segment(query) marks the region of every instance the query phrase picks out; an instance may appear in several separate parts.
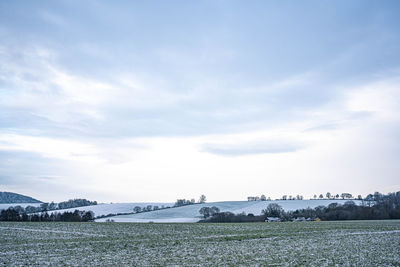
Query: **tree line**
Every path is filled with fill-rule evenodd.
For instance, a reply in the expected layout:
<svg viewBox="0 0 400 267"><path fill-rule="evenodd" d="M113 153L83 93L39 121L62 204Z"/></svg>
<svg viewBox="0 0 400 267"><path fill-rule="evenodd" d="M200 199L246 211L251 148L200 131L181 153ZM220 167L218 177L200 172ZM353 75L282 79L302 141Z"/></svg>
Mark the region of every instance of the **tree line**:
<svg viewBox="0 0 400 267"><path fill-rule="evenodd" d="M282 221L290 221L299 218L317 218L328 221L341 220L368 220L391 219L400 219L400 192L390 193L386 195L376 192L373 194L369 194L366 198L362 200L361 205L356 205L352 200L346 201L343 205L336 203L332 203L327 206L319 206L313 209L312 208L300 209L293 211L284 211L281 206L276 203L271 203L263 210L261 215L255 215L250 213L246 215L245 213L235 214L231 212L217 212L209 216L204 216L204 210L200 209L199 213L205 218L199 222L263 222L269 217L273 217L278 218Z"/></svg>
<svg viewBox="0 0 400 267"><path fill-rule="evenodd" d="M323 194L318 194L320 195L315 194L311 200L322 199L351 199L356 199L361 200L363 199L361 195L356 196L358 197L353 197L353 195L349 193L333 194L329 192L328 191L325 195ZM248 202L249 201L271 201L271 197L267 197L263 194L260 196L251 196L247 197ZM275 200L303 200L305 196L299 195L294 196L290 195L284 195L280 198ZM371 194L366 197L367 199L368 197L373 194Z"/></svg>
<svg viewBox="0 0 400 267"><path fill-rule="evenodd" d="M26 213L31 214L29 213L34 213L50 211L64 209L74 208L86 206L97 205L97 201L92 201L85 199L70 199L70 200L57 203L53 202L39 204L41 205L37 207L33 206L27 206L25 209L20 206L15 206L14 209L19 210L24 209Z"/></svg>
<svg viewBox="0 0 400 267"><path fill-rule="evenodd" d="M178 207L187 205L191 205L196 204L196 203L195 199L193 198L189 200L185 199L177 199L177 200L174 205L174 207ZM199 204L205 203L206 201L206 197L203 193L199 198L198 202L197 203Z"/></svg>
<svg viewBox="0 0 400 267"><path fill-rule="evenodd" d="M319 196L318 196L315 194L314 193L313 199L340 199L340 198L344 200L345 199L356 199L361 200L363 199L361 195L356 196L358 197L352 197L354 196L350 193L341 193L340 195L338 194L333 194L329 192L327 192L324 198L324 194L319 194Z"/></svg>
<svg viewBox="0 0 400 267"><path fill-rule="evenodd" d="M348 201L341 205L334 203L329 204L327 207L320 206L313 209L302 209L292 212L291 216L304 217L317 217L323 220L367 220L390 219L400 219L400 191L395 193L391 193L384 195L377 192L374 195L370 194L366 199L362 201L362 205L357 205L352 201Z"/></svg>
<svg viewBox="0 0 400 267"><path fill-rule="evenodd" d="M96 205L98 204L97 201L92 201L85 199L70 199L70 200L57 203L52 202L50 203L43 203L40 205L41 211L47 211L61 209L66 209L79 207L86 206Z"/></svg>
<svg viewBox="0 0 400 267"><path fill-rule="evenodd" d="M54 212L50 214L46 212L42 212L38 214L28 214L25 212L20 213L20 212L12 207L5 210L1 210L0 215L0 221L12 221L35 222L61 222L59 221L68 222L90 222L94 220L94 213L91 211L82 211L76 210L73 212L64 212L62 213L58 212Z"/></svg>

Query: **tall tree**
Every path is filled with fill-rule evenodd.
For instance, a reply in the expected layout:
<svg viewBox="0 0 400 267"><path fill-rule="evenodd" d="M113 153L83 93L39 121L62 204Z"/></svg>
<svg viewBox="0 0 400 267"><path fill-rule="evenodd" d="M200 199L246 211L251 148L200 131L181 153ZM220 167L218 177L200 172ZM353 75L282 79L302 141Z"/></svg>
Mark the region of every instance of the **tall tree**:
<svg viewBox="0 0 400 267"><path fill-rule="evenodd" d="M200 197L198 202L201 203L205 203L206 201L207 200L205 195L203 193Z"/></svg>

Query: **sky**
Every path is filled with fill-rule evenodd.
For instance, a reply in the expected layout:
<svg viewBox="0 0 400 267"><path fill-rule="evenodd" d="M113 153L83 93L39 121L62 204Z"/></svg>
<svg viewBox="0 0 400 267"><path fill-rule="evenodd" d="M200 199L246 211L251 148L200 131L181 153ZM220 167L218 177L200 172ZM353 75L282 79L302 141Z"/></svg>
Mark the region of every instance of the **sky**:
<svg viewBox="0 0 400 267"><path fill-rule="evenodd" d="M46 201L61 201L73 198L86 198L103 202L174 201L179 198L196 199L204 193L209 201L240 200L263 194L272 198L299 194L307 198L328 192L335 194L345 192L364 195L378 191L384 193L400 190L400 1L347 0L327 1L169 1L0 1L0 190L21 193Z"/></svg>

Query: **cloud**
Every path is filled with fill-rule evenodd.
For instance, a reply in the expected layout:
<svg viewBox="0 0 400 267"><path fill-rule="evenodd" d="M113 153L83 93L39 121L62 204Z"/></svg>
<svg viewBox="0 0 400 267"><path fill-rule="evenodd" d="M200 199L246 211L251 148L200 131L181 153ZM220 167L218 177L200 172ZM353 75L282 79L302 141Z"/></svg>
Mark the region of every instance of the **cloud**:
<svg viewBox="0 0 400 267"><path fill-rule="evenodd" d="M44 159L55 160L73 161L87 163L96 163L119 164L129 161L132 157L133 152L149 149L149 146L143 141L132 139L113 139L95 138L83 140L68 138L55 138L34 136L10 134L0 134L0 153L6 153L3 151L18 153L23 158L27 157L24 153L35 153L32 155L38 155Z"/></svg>
<svg viewBox="0 0 400 267"><path fill-rule="evenodd" d="M112 192L118 200L147 200L151 194L163 195L164 199L175 200L176 189L197 195L199 190L215 190L215 196L222 196L219 188L237 183L223 192L236 199L261 187L276 192L304 186L303 192L325 190L326 184L339 187L351 181L356 189L369 183L378 190L384 175L388 186L398 177L400 115L399 80L399 64L397 14L398 7L387 5L363 9L363 17L355 17L352 11L362 8L359 4L332 3L332 9L322 5L311 9L301 4L290 8L277 4L259 4L256 8L238 3L230 6L210 4L176 6L173 2L157 9L151 4L137 5L130 2L118 4L97 3L48 5L4 2L0 3L0 172L5 185L18 181L19 189L26 189L54 184L67 188L70 183L73 192L81 191L96 192L104 200L104 192ZM68 190L62 188L57 190L59 199ZM243 177L253 182L244 185ZM295 176L300 182L292 182Z"/></svg>
<svg viewBox="0 0 400 267"><path fill-rule="evenodd" d="M64 27L68 25L68 24L67 20L63 17L55 13L50 12L46 10L43 10L39 11L39 16L47 23L52 24L59 27Z"/></svg>
<svg viewBox="0 0 400 267"><path fill-rule="evenodd" d="M278 140L269 140L267 141L256 142L233 144L204 144L200 147L202 152L206 152L217 155L228 156L240 156L258 154L270 154L285 153L294 152L300 150L304 148L304 144L296 144L291 142L287 142Z"/></svg>
<svg viewBox="0 0 400 267"><path fill-rule="evenodd" d="M38 153L31 151L24 151L0 149L0 185L8 185L31 186L35 184L43 182L48 183L56 183L64 178L59 174L61 173L65 175L67 171L66 163L57 159L51 158L47 158Z"/></svg>
<svg viewBox="0 0 400 267"><path fill-rule="evenodd" d="M174 76L166 78L164 74L149 72L145 70L129 71L125 70L117 72L111 68L107 75L101 76L77 71L62 65L59 51L33 45L15 48L5 45L0 50L0 83L4 83L0 106L3 111L0 118L4 131L21 134L71 138L94 137L121 138L155 136L190 136L264 130L308 119L309 112L319 109L336 98L341 91L325 85L325 90L319 90L323 82L322 74L316 71L307 71L301 74L285 76L253 85L241 84L233 84L224 77L220 78L211 73L203 72L198 75L189 70L184 70L185 78L181 81Z"/></svg>

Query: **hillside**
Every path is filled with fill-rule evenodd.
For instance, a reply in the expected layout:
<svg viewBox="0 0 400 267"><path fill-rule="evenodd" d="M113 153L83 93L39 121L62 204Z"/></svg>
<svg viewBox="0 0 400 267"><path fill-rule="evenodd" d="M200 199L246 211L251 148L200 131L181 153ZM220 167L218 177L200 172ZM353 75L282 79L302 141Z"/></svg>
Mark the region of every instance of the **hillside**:
<svg viewBox="0 0 400 267"><path fill-rule="evenodd" d="M15 193L9 192L0 192L0 202L1 204L20 203L40 203L42 202L38 200L31 197Z"/></svg>
<svg viewBox="0 0 400 267"><path fill-rule="evenodd" d="M50 211L48 212L58 212L60 213L68 211L68 212L72 212L75 210L90 211L94 212L95 216L102 216L110 214L126 213L130 213L133 212L134 207L138 206L142 208L147 206L149 205L156 206L156 205L160 207L164 205L165 206L173 206L173 203L166 203L150 202L146 203L142 202L137 202L139 203L118 203L106 204L102 204L87 206L73 208Z"/></svg>
<svg viewBox="0 0 400 267"><path fill-rule="evenodd" d="M112 219L116 222L196 222L202 218L200 218L199 209L202 207L207 207L216 206L222 211L229 211L235 213L245 212L246 214L251 213L258 215L271 203L278 203L285 211L289 211L309 207L314 208L318 206L326 206L332 203L337 203L342 204L348 200L287 200L285 201L279 200L277 201L256 201L252 202L244 201L233 201L215 202L191 205L180 207L160 210L135 214L115 216L107 218L97 219L96 222L102 222L108 219ZM96 216L100 216L90 207L81 207L82 210L93 210ZM358 205L361 201L353 201Z"/></svg>

